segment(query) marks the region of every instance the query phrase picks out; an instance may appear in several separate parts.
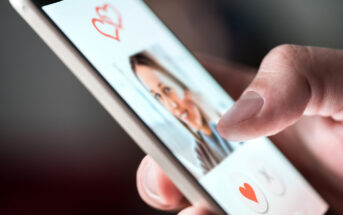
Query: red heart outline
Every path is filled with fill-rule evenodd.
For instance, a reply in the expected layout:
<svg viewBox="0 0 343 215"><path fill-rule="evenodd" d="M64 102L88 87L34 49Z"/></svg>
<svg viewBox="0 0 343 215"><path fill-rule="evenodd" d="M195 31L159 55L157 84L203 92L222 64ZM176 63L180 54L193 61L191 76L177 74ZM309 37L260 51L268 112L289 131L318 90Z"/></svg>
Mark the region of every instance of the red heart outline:
<svg viewBox="0 0 343 215"><path fill-rule="evenodd" d="M96 9L95 9L98 16L101 20L105 21L114 25L121 29L122 29L122 18L120 13L116 8L109 4L104 4L104 6L100 7L96 7ZM117 15L118 21L117 23L113 22L110 17L103 15L102 16L100 12L101 10L107 12L108 12L108 9L110 9Z"/></svg>
<svg viewBox="0 0 343 215"><path fill-rule="evenodd" d="M257 203L258 203L258 202L255 191L254 190L248 183L244 183L243 187L239 187L239 190L242 195L246 198Z"/></svg>
<svg viewBox="0 0 343 215"><path fill-rule="evenodd" d="M100 33L105 36L113 39L118 41L119 43L120 41L119 34L119 30L115 25L108 23L107 22L100 19L94 18L92 19L92 23L96 30ZM111 25L115 27L115 34L114 36L109 34L105 33L99 29L96 23L106 24Z"/></svg>
<svg viewBox="0 0 343 215"><path fill-rule="evenodd" d="M122 19L121 15L117 9L111 5L109 4L104 4L104 6L99 6L95 8L97 14L99 18L94 18L92 19L92 23L95 29L101 34L105 36L118 41L119 43L120 41L119 30L123 28L122 25ZM106 24L111 25L114 27L114 35L106 33L100 30L97 24L98 23L100 23L104 25ZM112 10L117 16L118 18L117 23L115 22L109 17L101 14L100 11L103 11L108 12L108 9Z"/></svg>

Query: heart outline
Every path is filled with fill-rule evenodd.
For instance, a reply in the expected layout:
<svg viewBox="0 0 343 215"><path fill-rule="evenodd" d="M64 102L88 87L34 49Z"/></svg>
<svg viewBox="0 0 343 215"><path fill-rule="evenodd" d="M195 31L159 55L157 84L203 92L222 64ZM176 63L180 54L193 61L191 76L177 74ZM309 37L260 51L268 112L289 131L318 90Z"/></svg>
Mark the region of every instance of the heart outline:
<svg viewBox="0 0 343 215"><path fill-rule="evenodd" d="M257 203L259 203L257 199L256 193L255 192L251 185L247 184L249 183L244 183L242 188L240 185L239 189L240 193L246 198Z"/></svg>
<svg viewBox="0 0 343 215"><path fill-rule="evenodd" d="M122 20L121 14L120 13L116 8L109 4L105 4L102 6L97 6L95 9L97 14L99 18L94 18L92 19L92 23L94 27L98 32L104 36L105 36L118 41L119 43L120 41L119 29L123 29ZM114 27L114 35L101 31L98 26L97 23L100 23L104 25L106 24L111 25ZM100 11L104 11L107 12L108 10L109 9L110 9L116 14L118 18L117 23L116 23L109 17L100 13Z"/></svg>
<svg viewBox="0 0 343 215"><path fill-rule="evenodd" d="M116 26L115 29L115 34L114 36L110 34L105 33L99 29L96 23L106 24L113 25L109 23L107 23L107 22L100 19L94 18L92 19L92 23L95 29L101 34L105 36L113 39L118 41L119 42L120 42L119 31L119 30Z"/></svg>
<svg viewBox="0 0 343 215"><path fill-rule="evenodd" d="M120 13L116 8L109 4L105 4L101 7L102 6L97 6L95 10L99 18L107 22L116 26L121 29L123 28L122 23L122 18ZM102 15L100 12L101 10L107 12L108 10L109 9L110 9L116 14L118 19L118 23L113 22L113 20L111 20L111 18L105 15Z"/></svg>

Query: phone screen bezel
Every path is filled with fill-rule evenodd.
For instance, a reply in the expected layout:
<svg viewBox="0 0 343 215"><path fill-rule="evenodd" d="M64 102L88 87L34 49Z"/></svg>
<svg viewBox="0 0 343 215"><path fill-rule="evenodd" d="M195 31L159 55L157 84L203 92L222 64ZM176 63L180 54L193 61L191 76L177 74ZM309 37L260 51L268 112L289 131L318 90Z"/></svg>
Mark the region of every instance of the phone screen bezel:
<svg viewBox="0 0 343 215"><path fill-rule="evenodd" d="M87 63L96 73L104 83L106 85L112 90L114 94L125 106L134 116L149 132L159 143L168 153L174 160L182 169L184 174L185 172L188 178L192 178L193 181L212 201L221 212L226 214L229 213L225 211L200 183L189 171L175 156L172 152L147 124L142 120L139 116L127 103L124 98L121 97L114 87L113 88L110 84L93 65L85 56L74 44L66 35L55 23L45 12L41 7L52 4L63 1L64 0L30 0L43 15L67 41ZM156 14L151 8L150 6L143 1L167 28L174 37L177 38L190 54L201 64L197 58L192 53L186 45L181 41L179 39L175 34Z"/></svg>

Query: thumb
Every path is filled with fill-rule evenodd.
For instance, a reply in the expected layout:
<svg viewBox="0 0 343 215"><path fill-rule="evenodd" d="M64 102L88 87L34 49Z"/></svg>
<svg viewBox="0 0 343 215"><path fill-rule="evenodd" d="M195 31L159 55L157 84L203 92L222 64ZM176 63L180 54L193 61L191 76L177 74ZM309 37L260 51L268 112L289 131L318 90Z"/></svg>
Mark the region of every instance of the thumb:
<svg viewBox="0 0 343 215"><path fill-rule="evenodd" d="M263 136L273 135L277 133L296 122L303 115L318 115L338 119L343 118L343 51L323 48L307 47L288 45L282 45L274 49L265 57L255 78L240 98L230 110L223 116L218 125L218 129L222 136L233 141L242 141Z"/></svg>

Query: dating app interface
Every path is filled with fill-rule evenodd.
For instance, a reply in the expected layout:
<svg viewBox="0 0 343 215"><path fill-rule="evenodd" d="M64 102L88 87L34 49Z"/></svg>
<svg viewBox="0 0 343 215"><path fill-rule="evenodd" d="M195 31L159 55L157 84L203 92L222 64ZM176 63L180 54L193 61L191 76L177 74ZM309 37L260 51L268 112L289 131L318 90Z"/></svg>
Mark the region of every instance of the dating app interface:
<svg viewBox="0 0 343 215"><path fill-rule="evenodd" d="M64 0L42 7L44 11L109 84L162 141L175 156L199 182L227 213L242 214L323 214L328 206L267 138L262 138L244 142L233 142L225 139L217 132L217 124L220 118L234 103L227 94L141 0Z"/></svg>

